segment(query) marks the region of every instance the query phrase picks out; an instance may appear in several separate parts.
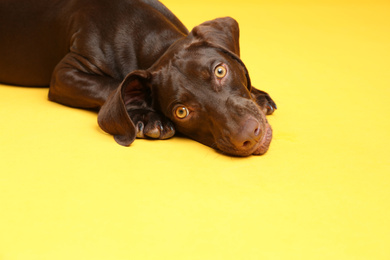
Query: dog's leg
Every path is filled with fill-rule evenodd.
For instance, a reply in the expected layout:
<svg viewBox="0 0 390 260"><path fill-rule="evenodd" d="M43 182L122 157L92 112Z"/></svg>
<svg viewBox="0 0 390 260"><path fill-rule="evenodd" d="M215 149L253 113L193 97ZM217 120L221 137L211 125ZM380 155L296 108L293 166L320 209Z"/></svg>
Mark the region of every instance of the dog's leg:
<svg viewBox="0 0 390 260"><path fill-rule="evenodd" d="M121 81L112 77L106 72L96 66L83 57L70 53L63 58L63 59L56 67L52 75L52 77L49 92L49 99L58 103L73 107L92 109L99 109L107 99L111 92L119 86Z"/></svg>
<svg viewBox="0 0 390 260"><path fill-rule="evenodd" d="M263 111L266 115L271 115L277 108L276 104L275 103L269 95L269 94L263 91L257 89L252 86L252 88L251 92L252 96Z"/></svg>

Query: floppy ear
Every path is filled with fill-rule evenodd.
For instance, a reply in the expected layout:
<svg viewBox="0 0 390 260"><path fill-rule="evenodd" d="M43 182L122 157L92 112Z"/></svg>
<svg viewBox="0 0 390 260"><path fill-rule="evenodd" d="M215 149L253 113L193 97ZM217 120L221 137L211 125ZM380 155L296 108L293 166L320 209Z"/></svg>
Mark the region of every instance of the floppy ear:
<svg viewBox="0 0 390 260"><path fill-rule="evenodd" d="M232 52L238 56L240 56L239 41L239 26L236 20L230 17L225 17L223 18L219 18L209 21L207 21L193 28L191 33L195 38L199 38L213 43L222 47Z"/></svg>
<svg viewBox="0 0 390 260"><path fill-rule="evenodd" d="M118 144L125 146L129 146L136 138L137 131L134 124L127 113L127 109L137 107L141 108L150 105L151 101L151 90L147 83L150 77L149 73L145 71L134 71L126 76L126 77L120 85L108 98L98 113L98 123L102 130L110 134L114 135L114 138Z"/></svg>
<svg viewBox="0 0 390 260"><path fill-rule="evenodd" d="M224 18L219 18L209 21L207 21L193 28L189 36L194 38L192 44L196 45L200 43L201 44L205 44L211 47L217 48L229 55L239 63L240 63L245 71L245 73L247 80L247 87L250 92L252 89L251 82L248 71L245 65L240 58L239 39L239 26L236 20L230 17L226 17Z"/></svg>

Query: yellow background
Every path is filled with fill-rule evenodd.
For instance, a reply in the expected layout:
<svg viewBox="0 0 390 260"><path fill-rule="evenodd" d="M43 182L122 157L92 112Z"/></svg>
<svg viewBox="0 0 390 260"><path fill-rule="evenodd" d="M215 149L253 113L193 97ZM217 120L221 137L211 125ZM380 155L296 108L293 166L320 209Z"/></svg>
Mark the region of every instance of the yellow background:
<svg viewBox="0 0 390 260"><path fill-rule="evenodd" d="M184 138L176 138L166 141L137 140L130 148L121 147L98 128L95 113L66 107L47 101L47 89L40 89L0 86L0 260L123 259L141 260L162 259L390 259L390 75L390 3L386 1L248 1L185 1L165 0L165 4L190 28L204 21L221 16L232 16L240 22L242 58L248 67L254 86L269 92L276 101L279 108L269 120L274 130L274 138L269 151L264 157L235 158L224 156L205 146Z"/></svg>

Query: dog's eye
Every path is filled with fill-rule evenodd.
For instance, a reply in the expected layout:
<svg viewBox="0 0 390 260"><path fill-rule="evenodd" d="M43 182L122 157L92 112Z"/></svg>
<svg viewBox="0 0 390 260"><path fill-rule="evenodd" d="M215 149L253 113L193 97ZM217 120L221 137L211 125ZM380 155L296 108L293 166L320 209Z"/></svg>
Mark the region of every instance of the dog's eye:
<svg viewBox="0 0 390 260"><path fill-rule="evenodd" d="M175 113L176 117L180 119L182 119L186 118L189 114L189 110L184 106L180 106L176 108Z"/></svg>
<svg viewBox="0 0 390 260"><path fill-rule="evenodd" d="M217 66L214 72L215 74L218 78L222 78L226 75L227 71L225 67L221 65L219 66Z"/></svg>

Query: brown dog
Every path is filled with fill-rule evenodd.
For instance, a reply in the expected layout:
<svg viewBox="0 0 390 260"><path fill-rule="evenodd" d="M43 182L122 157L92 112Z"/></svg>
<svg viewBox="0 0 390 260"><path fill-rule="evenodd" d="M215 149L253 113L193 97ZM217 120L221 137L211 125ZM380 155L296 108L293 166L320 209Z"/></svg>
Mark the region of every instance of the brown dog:
<svg viewBox="0 0 390 260"><path fill-rule="evenodd" d="M264 114L271 114L277 107L268 94L252 87L247 69L239 57L239 30L237 22L231 18L221 18L203 23L189 32L181 22L164 6L159 1L151 0L5 0L0 2L0 81L9 84L32 86L49 86L49 99L68 106L99 110L98 123L103 130L113 135L119 144L129 146L136 137L164 139L174 136L175 130L193 139L228 154L242 156L266 153L272 137L272 131Z"/></svg>

